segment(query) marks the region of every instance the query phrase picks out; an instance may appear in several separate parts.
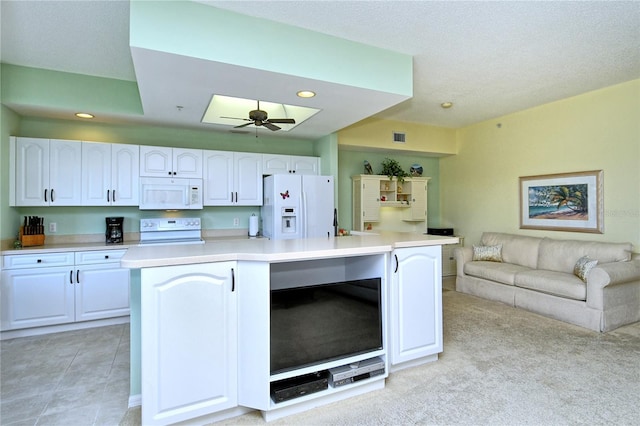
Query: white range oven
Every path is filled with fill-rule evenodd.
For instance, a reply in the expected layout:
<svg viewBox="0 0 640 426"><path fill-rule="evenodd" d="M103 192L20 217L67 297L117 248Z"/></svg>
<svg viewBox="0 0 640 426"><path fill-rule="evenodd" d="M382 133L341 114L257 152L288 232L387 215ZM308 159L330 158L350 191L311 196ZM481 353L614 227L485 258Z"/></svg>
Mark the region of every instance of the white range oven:
<svg viewBox="0 0 640 426"><path fill-rule="evenodd" d="M200 218L148 218L140 220L140 246L144 246L164 244L203 244Z"/></svg>

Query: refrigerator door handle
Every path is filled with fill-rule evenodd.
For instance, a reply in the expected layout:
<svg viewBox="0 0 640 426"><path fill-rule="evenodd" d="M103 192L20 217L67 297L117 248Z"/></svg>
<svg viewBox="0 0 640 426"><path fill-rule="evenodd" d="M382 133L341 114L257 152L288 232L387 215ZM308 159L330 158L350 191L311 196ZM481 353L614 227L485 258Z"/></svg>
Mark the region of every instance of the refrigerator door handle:
<svg viewBox="0 0 640 426"><path fill-rule="evenodd" d="M301 234L302 238L308 238L307 221L307 196L305 191L301 191L301 213L298 219L300 223Z"/></svg>

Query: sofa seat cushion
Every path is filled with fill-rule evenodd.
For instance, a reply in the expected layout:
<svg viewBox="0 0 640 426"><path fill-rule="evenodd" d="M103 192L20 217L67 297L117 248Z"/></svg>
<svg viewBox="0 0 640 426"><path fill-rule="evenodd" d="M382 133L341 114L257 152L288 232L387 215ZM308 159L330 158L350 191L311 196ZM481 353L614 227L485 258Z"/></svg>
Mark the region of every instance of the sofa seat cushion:
<svg viewBox="0 0 640 426"><path fill-rule="evenodd" d="M534 290L561 297L584 301L586 300L586 285L582 280L571 273L566 273L544 270L530 270L521 272L516 275L514 283L518 287Z"/></svg>
<svg viewBox="0 0 640 426"><path fill-rule="evenodd" d="M464 263L464 274L475 277L498 282L503 284L514 285L515 275L524 271L529 271L530 269L526 267L518 265L506 263L501 263L489 261L473 261Z"/></svg>

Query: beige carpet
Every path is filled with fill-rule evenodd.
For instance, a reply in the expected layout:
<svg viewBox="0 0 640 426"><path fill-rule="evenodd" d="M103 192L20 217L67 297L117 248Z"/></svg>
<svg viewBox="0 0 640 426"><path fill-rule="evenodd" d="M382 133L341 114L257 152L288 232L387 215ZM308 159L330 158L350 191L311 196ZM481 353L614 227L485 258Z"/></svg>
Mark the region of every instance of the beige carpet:
<svg viewBox="0 0 640 426"><path fill-rule="evenodd" d="M444 315L444 351L436 362L394 373L388 380L384 389L268 423L275 425L571 425L577 424L640 425L640 322L605 334L601 334L454 291L445 291L443 295ZM259 413L250 413L221 423L225 425L247 425L266 424ZM123 420L122 425L140 425L140 410L132 409Z"/></svg>

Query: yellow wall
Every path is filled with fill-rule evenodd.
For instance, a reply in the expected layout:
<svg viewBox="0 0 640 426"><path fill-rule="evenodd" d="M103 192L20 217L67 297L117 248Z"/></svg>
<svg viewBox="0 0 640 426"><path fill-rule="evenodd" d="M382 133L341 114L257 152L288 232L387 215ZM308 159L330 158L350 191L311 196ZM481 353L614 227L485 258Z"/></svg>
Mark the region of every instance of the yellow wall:
<svg viewBox="0 0 640 426"><path fill-rule="evenodd" d="M338 132L338 139L339 147L343 149L370 149L387 151L392 150L408 153L430 154L436 156L452 155L456 153L456 131L452 129L405 122L385 120L370 118L361 121ZM403 144L393 142L393 132L405 133L407 141Z"/></svg>
<svg viewBox="0 0 640 426"><path fill-rule="evenodd" d="M477 244L483 231L508 232L536 236L617 242L633 242L635 252L640 252L640 79L566 99L470 126L457 131L458 155L441 158L440 163L443 226L453 226L460 235L465 235L465 245ZM519 177L524 176L582 171L604 170L604 234L532 230L519 230Z"/></svg>

